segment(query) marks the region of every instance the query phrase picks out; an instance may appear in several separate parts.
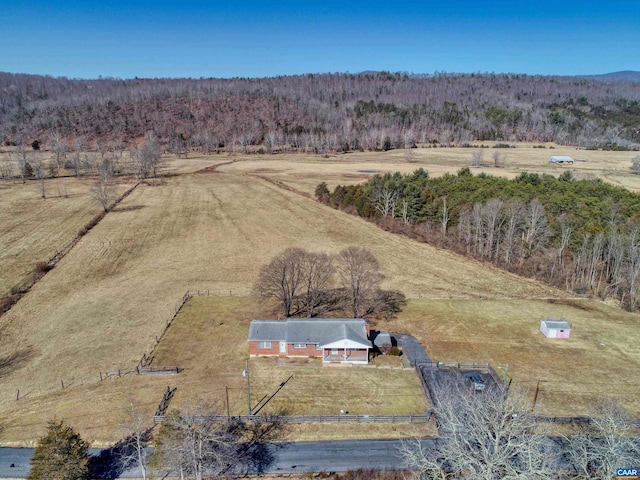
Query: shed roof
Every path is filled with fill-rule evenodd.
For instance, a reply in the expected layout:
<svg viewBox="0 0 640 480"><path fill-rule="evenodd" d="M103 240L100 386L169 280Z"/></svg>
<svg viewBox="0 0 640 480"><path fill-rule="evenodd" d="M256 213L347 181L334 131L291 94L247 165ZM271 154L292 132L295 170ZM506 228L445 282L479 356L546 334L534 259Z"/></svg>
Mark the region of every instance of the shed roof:
<svg viewBox="0 0 640 480"><path fill-rule="evenodd" d="M555 155L550 157L550 160L561 161L573 161L573 159L571 156L561 155Z"/></svg>
<svg viewBox="0 0 640 480"><path fill-rule="evenodd" d="M366 332L366 321L362 319L324 319L290 318L285 320L252 320L249 331L249 341L285 341L289 343L312 343L322 345L346 339L361 344L370 345Z"/></svg>
<svg viewBox="0 0 640 480"><path fill-rule="evenodd" d="M542 323L549 329L553 329L570 330L571 328L568 322L559 320L544 320L540 322Z"/></svg>
<svg viewBox="0 0 640 480"><path fill-rule="evenodd" d="M375 346L380 347L392 345L391 337L388 331L384 330L380 330L375 337L373 342Z"/></svg>

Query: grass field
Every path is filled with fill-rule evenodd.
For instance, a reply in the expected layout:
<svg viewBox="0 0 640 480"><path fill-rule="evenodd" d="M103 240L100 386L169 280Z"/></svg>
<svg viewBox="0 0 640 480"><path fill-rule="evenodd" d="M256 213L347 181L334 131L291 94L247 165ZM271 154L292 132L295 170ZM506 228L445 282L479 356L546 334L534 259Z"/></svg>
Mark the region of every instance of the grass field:
<svg viewBox="0 0 640 480"><path fill-rule="evenodd" d="M272 155L241 157L234 164L221 167L220 171L237 171L265 176L281 181L302 191L312 194L320 181L326 181L331 190L338 184L345 185L359 183L377 173L396 172L410 173L422 167L433 176L439 176L445 173L455 174L460 168L470 167L472 154L478 150L482 151L485 167L471 168L474 174L482 173L513 178L523 171L550 174L556 176L569 169L577 178L589 178L598 177L613 184L620 185L635 191L640 191L640 177L630 173L631 159L637 156L638 152L591 151L549 144L544 148L534 148L534 144L514 144L517 148L419 148L412 150L412 163L406 161L404 150L392 150L385 152L359 152L322 158L315 156ZM566 155L586 160L569 165L549 164L549 157L553 155ZM493 167L494 163L492 155L498 151L503 157L498 168ZM490 147L496 143L485 143Z"/></svg>
<svg viewBox="0 0 640 480"><path fill-rule="evenodd" d="M638 316L597 301L583 299L531 300L515 299L493 300L449 300L417 299L411 301L397 319L385 326L395 331L410 332L420 340L433 361L475 362L489 362L503 375L507 373L514 383L526 387L532 396L539 380L540 390L536 404L536 413L563 416L588 414L590 404L600 397L612 397L618 399L636 417L640 416L640 388L636 379L640 364L640 338L638 332ZM566 319L572 327L570 340L547 339L539 331L540 321L549 317Z"/></svg>
<svg viewBox="0 0 640 480"><path fill-rule="evenodd" d="M255 175L264 175L310 193L321 180L340 182L361 171L425 167L431 172L426 159L408 165L400 152L378 154L356 154L327 159L275 156L262 159L220 155L188 159L184 172L234 160L233 164L219 166L216 172L183 174L152 185L141 185L99 224L0 321L0 418L0 442L35 439L51 416L76 418L81 431L94 441L117 437L117 419L106 411L121 412L131 394L152 413L168 383L166 378L128 376L99 383L99 373L134 367L144 351L151 346L186 290L207 290L216 295L246 296L250 294L260 266L286 247L295 246L317 251L336 252L349 245L364 245L378 257L386 277L384 287L401 290L410 298L424 297L435 304L412 302L391 330L415 332L435 357L455 360L459 352L478 361L506 362L517 381L558 378L541 376L538 370L528 370L539 355L528 352L518 366L474 334L470 327L441 331L440 344L431 335L424 319L437 319L437 305L452 305L451 310L442 310L447 319L458 317L464 304L470 314L487 308L483 322L492 322L494 308L503 322L519 317L520 331L539 328L538 308L549 305L545 299L568 300L568 294L465 258L382 231L366 221L325 207L306 197L281 188ZM616 343L633 333L626 324L637 317L593 303L589 308L591 323L613 327L611 342L604 342L612 353L628 348ZM440 155L442 168L456 170L470 161L471 149L424 149L417 153ZM175 399L178 405L183 394L198 395L202 384L220 365L215 363L199 377L186 370L179 378L186 383ZM628 153L595 152L584 165L629 164ZM271 306L258 303L245 307L227 307L244 319L276 313ZM193 338L172 353L178 363L188 360L197 342L208 342L194 333ZM542 156L541 164L558 172L566 167L548 167L548 155L570 153L557 149L529 149ZM57 225L76 220L67 208L48 213ZM624 352L614 358L637 370L635 353ZM38 233L32 242L38 246L58 244L43 233ZM555 408L548 394L551 384L542 386L544 408ZM628 371L604 362L602 378L610 367L615 375L626 376ZM579 324L581 318L574 307L568 308L568 320ZM232 370L242 369L243 355L228 361ZM465 337L459 344L445 337L447 332ZM0 198L3 208L19 193ZM575 368L574 374L593 375L591 370ZM508 149L506 162L522 149ZM77 198L80 208L89 208L85 197ZM610 155L610 160L596 160L595 154ZM577 391L593 387L575 382ZM445 154L458 150L458 157L447 159ZM32 211L15 213L29 219ZM262 388L268 393L273 384L266 382ZM66 231L76 232L74 223ZM174 159L176 170L182 160ZM625 173L631 184L636 179ZM484 160L493 152L487 148ZM586 362L593 369L598 362Z"/></svg>
<svg viewBox="0 0 640 480"><path fill-rule="evenodd" d="M90 179L59 178L45 180L46 199L41 198L42 186L39 181L30 181L24 184L20 182L0 182L0 266L0 297L9 293L10 289L32 271L36 263L47 260L74 237L80 228L101 211L101 207L91 199L90 190L94 181ZM123 184L117 189L122 193L127 187Z"/></svg>

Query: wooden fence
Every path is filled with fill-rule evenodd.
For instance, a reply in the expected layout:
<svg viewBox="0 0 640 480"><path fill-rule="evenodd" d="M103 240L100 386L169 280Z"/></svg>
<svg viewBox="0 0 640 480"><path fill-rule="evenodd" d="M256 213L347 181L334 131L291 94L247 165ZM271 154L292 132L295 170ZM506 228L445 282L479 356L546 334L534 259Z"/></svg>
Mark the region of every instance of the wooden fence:
<svg viewBox="0 0 640 480"><path fill-rule="evenodd" d="M137 367L137 373L143 375L149 375L172 374L177 374L181 373L184 369L181 369L177 366L173 367L153 366L147 366L145 367Z"/></svg>
<svg viewBox="0 0 640 480"><path fill-rule="evenodd" d="M432 410L426 410L425 414L405 415L337 415L315 416L269 416L255 415L249 416L245 415L237 416L215 415L210 416L196 417L196 420L215 422L226 422L232 419L244 422L258 422L268 420L272 420L284 423L323 423L332 422L355 423L424 423L429 421L432 414ZM154 415L153 419L155 424L164 423L165 415Z"/></svg>

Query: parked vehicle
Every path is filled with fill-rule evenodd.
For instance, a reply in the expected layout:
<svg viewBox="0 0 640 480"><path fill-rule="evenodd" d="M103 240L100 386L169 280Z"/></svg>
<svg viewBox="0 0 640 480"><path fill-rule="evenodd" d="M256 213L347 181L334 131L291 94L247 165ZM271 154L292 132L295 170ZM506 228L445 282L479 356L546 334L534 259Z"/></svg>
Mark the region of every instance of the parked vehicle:
<svg viewBox="0 0 640 480"><path fill-rule="evenodd" d="M485 386L484 382L478 373L472 372L465 374L465 377L468 383L470 383L474 391L480 391L484 390Z"/></svg>

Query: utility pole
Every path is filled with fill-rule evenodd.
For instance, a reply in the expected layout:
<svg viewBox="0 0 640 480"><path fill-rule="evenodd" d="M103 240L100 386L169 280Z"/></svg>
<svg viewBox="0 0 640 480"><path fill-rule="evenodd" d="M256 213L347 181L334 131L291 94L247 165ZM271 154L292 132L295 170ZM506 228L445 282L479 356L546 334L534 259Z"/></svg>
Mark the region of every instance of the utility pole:
<svg viewBox="0 0 640 480"><path fill-rule="evenodd" d="M244 371L243 370L243 374L247 379L247 386L248 406L248 416L252 416L251 398L250 387L250 380L249 369L248 358L246 361L246 367Z"/></svg>

